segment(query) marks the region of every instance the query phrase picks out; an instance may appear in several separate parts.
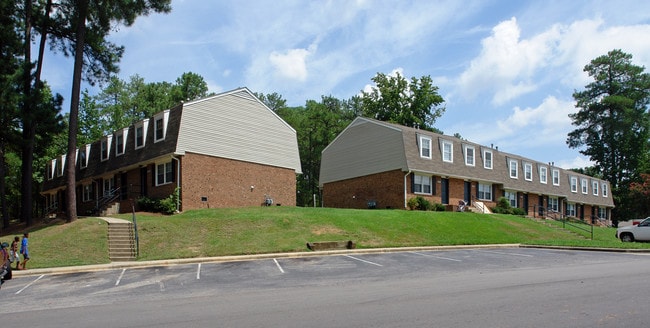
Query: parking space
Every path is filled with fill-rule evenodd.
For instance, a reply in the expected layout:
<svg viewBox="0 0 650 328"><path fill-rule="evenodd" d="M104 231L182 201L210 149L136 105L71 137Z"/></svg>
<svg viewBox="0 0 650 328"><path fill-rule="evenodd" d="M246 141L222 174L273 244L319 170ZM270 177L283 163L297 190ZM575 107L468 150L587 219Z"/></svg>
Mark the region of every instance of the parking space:
<svg viewBox="0 0 650 328"><path fill-rule="evenodd" d="M497 270L508 270L614 261L641 256L631 254L516 248L495 248L491 249L463 249L439 251L420 250L389 253L355 253L341 255L270 259L217 263L188 264L112 270L57 275L21 276L7 282L0 291L0 313L15 311L16 307L25 310L42 306L48 307L101 304L145 296L150 298L188 295L214 295L223 291L271 288L280 288L284 286L322 285L333 284L340 285L366 279L377 280L393 278L405 275L444 275L466 272Z"/></svg>

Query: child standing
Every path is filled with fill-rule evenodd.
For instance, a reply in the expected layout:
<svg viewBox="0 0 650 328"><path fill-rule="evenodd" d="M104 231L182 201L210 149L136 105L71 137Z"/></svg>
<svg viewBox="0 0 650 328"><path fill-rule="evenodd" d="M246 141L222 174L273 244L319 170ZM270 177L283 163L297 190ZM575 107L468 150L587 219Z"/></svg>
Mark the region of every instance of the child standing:
<svg viewBox="0 0 650 328"><path fill-rule="evenodd" d="M19 268L20 270L24 270L26 269L26 265L30 258L29 256L28 247L28 241L29 233L24 233L22 240L20 252L23 256L23 260Z"/></svg>

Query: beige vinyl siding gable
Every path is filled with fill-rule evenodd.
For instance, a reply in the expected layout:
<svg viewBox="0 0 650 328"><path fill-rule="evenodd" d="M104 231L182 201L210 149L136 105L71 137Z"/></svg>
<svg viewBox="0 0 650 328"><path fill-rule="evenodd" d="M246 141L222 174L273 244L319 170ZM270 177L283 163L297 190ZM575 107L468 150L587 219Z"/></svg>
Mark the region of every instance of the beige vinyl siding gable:
<svg viewBox="0 0 650 328"><path fill-rule="evenodd" d="M262 103L247 89L243 88L201 100L184 104L180 127L176 152L181 154L188 152L292 169L301 174L301 169L296 134L295 130Z"/></svg>
<svg viewBox="0 0 650 328"><path fill-rule="evenodd" d="M326 183L398 169L402 170L406 169L405 150L401 131L392 127L370 122L362 118L357 118L322 152L320 178L319 182L321 186Z"/></svg>

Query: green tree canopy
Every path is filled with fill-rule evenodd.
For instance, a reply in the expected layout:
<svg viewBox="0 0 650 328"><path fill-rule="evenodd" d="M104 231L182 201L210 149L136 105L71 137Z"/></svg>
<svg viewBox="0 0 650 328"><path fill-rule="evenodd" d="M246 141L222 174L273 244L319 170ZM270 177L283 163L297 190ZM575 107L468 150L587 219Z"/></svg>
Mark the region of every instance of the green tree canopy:
<svg viewBox="0 0 650 328"><path fill-rule="evenodd" d="M434 86L430 76L423 76L419 79L413 76L409 82L399 73L392 77L379 72L372 80L376 86L369 92L363 92L361 99L362 114L366 117L401 124L407 126L413 126L432 131L436 131L433 126L436 120L444 113L445 109L442 105L445 101L438 93L438 87Z"/></svg>
<svg viewBox="0 0 650 328"><path fill-rule="evenodd" d="M625 209L627 191L631 182L638 181L647 164L649 152L650 122L648 107L650 100L650 75L644 72L645 68L631 64L632 56L619 50L613 50L595 59L583 69L595 80L588 84L584 91L576 91L573 95L579 112L569 115L576 129L568 133L567 144L572 148L580 148L580 152L590 158L595 163L594 168L603 177L610 182L617 206L618 215L622 215L621 208Z"/></svg>

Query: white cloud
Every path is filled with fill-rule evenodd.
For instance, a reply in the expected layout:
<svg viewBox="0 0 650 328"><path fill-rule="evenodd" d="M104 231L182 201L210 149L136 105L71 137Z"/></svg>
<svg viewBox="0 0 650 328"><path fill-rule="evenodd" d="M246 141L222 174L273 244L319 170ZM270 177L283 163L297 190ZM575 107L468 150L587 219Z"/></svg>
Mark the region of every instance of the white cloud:
<svg viewBox="0 0 650 328"><path fill-rule="evenodd" d="M269 55L269 61L279 76L293 80L304 81L308 78L308 71L306 63L307 57L314 54L317 48L316 44L312 44L308 49L291 49L283 53L273 52Z"/></svg>
<svg viewBox="0 0 650 328"><path fill-rule="evenodd" d="M578 156L574 158L569 160L563 160L553 163L557 166L564 169L580 168L584 168L589 167L594 165L595 163L584 157Z"/></svg>
<svg viewBox="0 0 650 328"><path fill-rule="evenodd" d="M556 43L559 36L559 26L553 26L548 30L529 39L520 40L521 32L515 17L508 20L500 23L492 29L492 35L481 41L482 49L480 55L471 61L468 68L458 77L459 91L471 100L485 91L494 93L492 100L493 105L501 105L524 94L531 92L538 87L532 78L539 68L545 66L553 50L552 45Z"/></svg>
<svg viewBox="0 0 650 328"><path fill-rule="evenodd" d="M460 133L464 138L485 145L492 144L499 145L510 152L516 152L523 149L549 145L564 145L567 135L572 129L571 120L567 115L576 111L573 101L561 100L549 95L538 107L522 109L515 106L507 118L467 124L470 120L451 127L451 131Z"/></svg>

